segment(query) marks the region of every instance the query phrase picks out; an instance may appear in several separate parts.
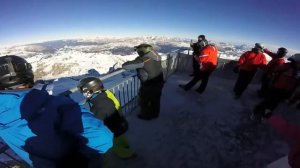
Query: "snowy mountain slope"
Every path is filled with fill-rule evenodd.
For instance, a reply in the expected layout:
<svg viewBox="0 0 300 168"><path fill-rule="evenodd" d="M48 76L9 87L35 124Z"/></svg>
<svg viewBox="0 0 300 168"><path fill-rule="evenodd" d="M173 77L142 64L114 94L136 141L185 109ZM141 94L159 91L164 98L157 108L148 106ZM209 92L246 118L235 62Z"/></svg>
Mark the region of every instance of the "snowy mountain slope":
<svg viewBox="0 0 300 168"><path fill-rule="evenodd" d="M133 48L133 47L142 43L147 43L152 44L157 51L162 54L165 54L175 50L182 49L189 50L190 39L186 39L161 37L143 37L119 38L95 37L97 38L65 40L59 40L40 43L8 47L0 49L0 55L11 55L13 54L22 56L32 63L35 73L36 79L54 79L62 77L83 75L88 73L89 70L97 71L100 74L104 74L115 68L119 68L123 62L134 59L137 55ZM222 42L217 44L219 48L221 57L229 59L237 59L243 51L249 49L250 47L243 45L234 45Z"/></svg>

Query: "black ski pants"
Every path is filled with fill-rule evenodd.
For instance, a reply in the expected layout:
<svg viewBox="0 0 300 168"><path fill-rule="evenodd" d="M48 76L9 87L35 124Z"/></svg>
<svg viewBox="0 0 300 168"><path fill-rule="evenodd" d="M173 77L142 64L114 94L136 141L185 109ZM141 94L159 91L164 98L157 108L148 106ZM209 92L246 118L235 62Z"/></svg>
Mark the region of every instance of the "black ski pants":
<svg viewBox="0 0 300 168"><path fill-rule="evenodd" d="M146 83L141 83L141 86L139 92L139 103L141 110L141 114L148 117L158 117L160 112L160 102L162 91L163 86L164 84L163 75L160 75L160 76L156 78L151 81L145 82Z"/></svg>
<svg viewBox="0 0 300 168"><path fill-rule="evenodd" d="M240 70L239 73L238 78L234 87L234 91L237 96L241 96L243 93L247 88L249 84L252 80L256 72L257 71L250 71Z"/></svg>
<svg viewBox="0 0 300 168"><path fill-rule="evenodd" d="M199 71L195 74L194 75L193 79L184 86L185 90L189 90L196 84L201 80L201 83L199 87L196 91L200 93L203 93L205 91L209 78L209 77L212 72L213 71Z"/></svg>
<svg viewBox="0 0 300 168"><path fill-rule="evenodd" d="M198 74L200 70L200 66L198 60L195 59L193 55L193 75L197 74L197 72Z"/></svg>
<svg viewBox="0 0 300 168"><path fill-rule="evenodd" d="M265 110L267 109L271 110L271 112L283 101L291 95L291 92L289 92L285 90L281 89L276 89L274 88L269 90L264 100L260 103L254 108L254 114L257 115L266 117L264 115Z"/></svg>

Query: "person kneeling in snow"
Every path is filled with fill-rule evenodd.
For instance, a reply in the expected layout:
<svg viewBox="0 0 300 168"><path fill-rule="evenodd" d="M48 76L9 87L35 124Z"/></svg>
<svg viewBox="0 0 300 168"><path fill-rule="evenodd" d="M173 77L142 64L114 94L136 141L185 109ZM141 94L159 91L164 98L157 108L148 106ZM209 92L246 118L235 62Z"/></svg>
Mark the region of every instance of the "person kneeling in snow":
<svg viewBox="0 0 300 168"><path fill-rule="evenodd" d="M69 98L62 96L50 96L43 86L43 90L32 89L34 82L34 77L31 64L21 57L15 56L4 56L0 58L0 87L3 90L0 90L0 136L11 149L32 167L41 168L45 167L50 168L83 167L90 167L92 168L101 167L101 160L102 154L112 147L113 135L107 127L90 112Z"/></svg>
<svg viewBox="0 0 300 168"><path fill-rule="evenodd" d="M104 121L104 123L114 134L114 143L112 149L111 149L116 155L122 159L127 159L132 158L136 156L135 152L129 148L129 145L127 139L124 135L128 128L128 124L125 118L122 114L119 102L112 92L105 90L102 82L99 78L93 77L88 77L81 80L77 86L81 93L87 98L87 102L90 107L90 110L94 113L96 117Z"/></svg>

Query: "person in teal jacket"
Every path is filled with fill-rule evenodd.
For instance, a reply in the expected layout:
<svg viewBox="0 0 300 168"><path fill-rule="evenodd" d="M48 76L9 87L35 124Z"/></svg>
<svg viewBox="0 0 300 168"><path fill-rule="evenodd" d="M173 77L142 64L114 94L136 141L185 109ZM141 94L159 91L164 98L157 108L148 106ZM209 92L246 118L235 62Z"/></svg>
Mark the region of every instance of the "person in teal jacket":
<svg viewBox="0 0 300 168"><path fill-rule="evenodd" d="M92 113L69 98L61 96L55 96L49 95L45 89L39 90L32 88L34 84L34 77L31 65L24 59L19 56L0 56L0 136L13 151L32 167L45 168L87 167L92 168L101 167L101 156L112 147L113 141L113 135L109 129L104 125L102 121L96 118Z"/></svg>

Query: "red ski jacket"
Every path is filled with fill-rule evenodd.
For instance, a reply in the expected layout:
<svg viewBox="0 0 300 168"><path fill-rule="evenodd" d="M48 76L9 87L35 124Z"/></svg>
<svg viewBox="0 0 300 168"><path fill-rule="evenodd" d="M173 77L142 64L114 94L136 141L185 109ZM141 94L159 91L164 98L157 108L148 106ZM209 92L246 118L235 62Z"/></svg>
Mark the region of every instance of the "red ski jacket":
<svg viewBox="0 0 300 168"><path fill-rule="evenodd" d="M218 50L216 46L212 45L206 45L201 51L200 55L199 55L198 59L200 66L200 71L205 71L203 72L211 71L215 70L217 67L217 60Z"/></svg>
<svg viewBox="0 0 300 168"><path fill-rule="evenodd" d="M273 70L278 66L283 65L285 63L285 59L283 58L273 58L267 65L266 71L267 73L271 73L275 71Z"/></svg>
<svg viewBox="0 0 300 168"><path fill-rule="evenodd" d="M285 90L289 92L294 90L297 84L297 80L295 77L296 73L294 69L291 64L292 63L284 63L286 64L282 64L275 67L273 71L275 73L275 77L273 82L272 87L277 89L281 89Z"/></svg>
<svg viewBox="0 0 300 168"><path fill-rule="evenodd" d="M288 123L286 120L279 116L275 115L272 115L268 120L269 124L277 130L278 132L286 137L287 137L291 144L291 148L288 156L289 164L292 168L300 168L300 126L293 125Z"/></svg>
<svg viewBox="0 0 300 168"><path fill-rule="evenodd" d="M267 65L267 61L263 53L257 53L253 51L248 51L241 55L241 56L238 62L238 65L241 70L250 71L254 71L258 69L256 68L262 68L266 66Z"/></svg>

